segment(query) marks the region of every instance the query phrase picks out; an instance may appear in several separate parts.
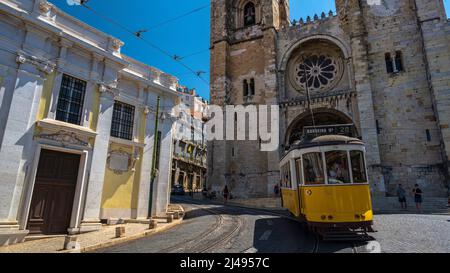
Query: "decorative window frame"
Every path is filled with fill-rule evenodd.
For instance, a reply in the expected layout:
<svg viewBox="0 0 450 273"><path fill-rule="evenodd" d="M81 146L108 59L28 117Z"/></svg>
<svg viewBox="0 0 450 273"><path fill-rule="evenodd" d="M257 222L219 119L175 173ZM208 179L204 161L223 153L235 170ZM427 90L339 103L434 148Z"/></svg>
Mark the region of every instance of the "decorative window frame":
<svg viewBox="0 0 450 273"><path fill-rule="evenodd" d="M340 83L344 76L346 69L346 64L345 57L342 52L337 52L336 50L327 48L323 46L317 47L313 47L310 45L302 51L296 53L296 55L289 61L288 70L288 80L291 86L298 92L306 95L306 89L299 84L296 80L296 68L302 61L302 57L306 56L319 55L317 56L324 55L328 57L332 57L335 61L337 66L337 72L335 76L329 84L322 87L316 88L309 86L309 90L311 94L315 94L325 92L332 90Z"/></svg>
<svg viewBox="0 0 450 273"><path fill-rule="evenodd" d="M262 19L261 4L261 0L237 0L234 6L235 21L235 25L236 29L249 28L250 28L261 23ZM255 24L249 26L245 26L244 21L244 7L250 2L252 2L255 6Z"/></svg>
<svg viewBox="0 0 450 273"><path fill-rule="evenodd" d="M126 152L120 148L118 149L112 150L108 152L107 161L107 168L113 172L117 175L121 175L130 171L135 172L136 170L136 164L139 159L139 151L134 149L134 154L131 154ZM126 170L121 170L113 168L112 169L111 162L111 157L115 155L124 156L128 158L127 161L127 166Z"/></svg>

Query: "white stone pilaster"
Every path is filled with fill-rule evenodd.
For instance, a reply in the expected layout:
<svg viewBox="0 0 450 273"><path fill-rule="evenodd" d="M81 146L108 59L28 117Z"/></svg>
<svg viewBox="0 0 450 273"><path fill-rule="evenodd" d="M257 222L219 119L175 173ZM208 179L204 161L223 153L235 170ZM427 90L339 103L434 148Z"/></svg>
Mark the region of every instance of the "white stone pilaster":
<svg viewBox="0 0 450 273"><path fill-rule="evenodd" d="M57 67L54 84L52 88L52 92L50 106L49 113L47 113L47 117L51 119L56 119L57 104L58 102L59 94L61 87L62 79L63 75L62 71L65 65L65 61L67 54L68 48L72 46L72 43L64 39L60 41L60 46L59 53L57 61Z"/></svg>
<svg viewBox="0 0 450 273"><path fill-rule="evenodd" d="M145 140L144 138L145 147L143 153L141 168L141 175L139 188L139 192L137 214L138 219L148 219L149 198L151 178L151 173L153 158L154 135L155 123L155 114L148 112L146 118ZM147 100L147 105L150 105L149 98Z"/></svg>
<svg viewBox="0 0 450 273"><path fill-rule="evenodd" d="M30 167L33 161L34 153L34 144L33 139L35 122L44 81L39 72L31 64L23 63L20 67L17 73L16 82L7 120L4 137L0 149L0 175L1 179L0 188L0 229L10 227L18 229L18 217L25 180L30 171Z"/></svg>
<svg viewBox="0 0 450 273"><path fill-rule="evenodd" d="M159 132L161 131L161 145L159 162L160 162L157 178L155 181L153 193L153 200L152 215L160 216L164 216L166 212L168 204L170 203L170 180L172 168L173 144L172 130L173 124L170 119L160 120Z"/></svg>
<svg viewBox="0 0 450 273"><path fill-rule="evenodd" d="M110 137L111 126L115 94L109 91L109 89L100 87L102 91L100 99L100 105L97 130L98 134L95 141L93 155L91 171L87 188L84 212L81 228L81 232L98 229L100 228L100 212L105 173Z"/></svg>

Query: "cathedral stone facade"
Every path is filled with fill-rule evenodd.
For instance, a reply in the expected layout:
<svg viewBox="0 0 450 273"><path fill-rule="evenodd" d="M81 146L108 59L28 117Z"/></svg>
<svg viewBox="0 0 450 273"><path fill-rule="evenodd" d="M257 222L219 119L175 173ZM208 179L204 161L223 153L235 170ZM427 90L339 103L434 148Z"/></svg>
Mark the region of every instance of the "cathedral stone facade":
<svg viewBox="0 0 450 273"><path fill-rule="evenodd" d="M209 146L209 163L208 184L218 191L227 183L235 196L243 198L268 196L279 179L278 161L288 147L297 140L304 127L312 125L312 117L308 109L307 90L310 95L315 123L319 125L355 124L358 136L366 143L368 166L373 194L382 196L393 194L398 183L404 184L408 190L418 183L428 196L448 197L449 179L450 129L450 23L447 18L442 0L392 0L388 1L356 0L335 0L337 13L329 12L289 22L289 0L212 0L211 25L211 105L280 105L280 150L272 152L260 152L260 141L210 141Z"/></svg>

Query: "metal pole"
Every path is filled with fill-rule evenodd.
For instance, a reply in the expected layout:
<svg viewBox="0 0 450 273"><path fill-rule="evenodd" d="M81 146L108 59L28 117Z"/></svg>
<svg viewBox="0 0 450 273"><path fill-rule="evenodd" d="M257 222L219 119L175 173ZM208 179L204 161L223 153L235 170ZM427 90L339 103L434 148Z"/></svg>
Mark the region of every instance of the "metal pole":
<svg viewBox="0 0 450 273"><path fill-rule="evenodd" d="M306 66L304 56L301 57L302 60L305 79L305 84L307 96L308 105L308 109L310 112L314 129L316 130L316 126L313 109L312 110L311 103L312 105L311 100L309 88L309 83L308 73L306 69Z"/></svg>
<svg viewBox="0 0 450 273"><path fill-rule="evenodd" d="M149 201L148 218L151 219L152 217L152 212L153 192L153 186L156 175L156 162L158 142L158 134L159 118L160 98L158 95L157 102L157 106L155 118L154 142L153 151L152 167L151 174L150 193L149 197Z"/></svg>

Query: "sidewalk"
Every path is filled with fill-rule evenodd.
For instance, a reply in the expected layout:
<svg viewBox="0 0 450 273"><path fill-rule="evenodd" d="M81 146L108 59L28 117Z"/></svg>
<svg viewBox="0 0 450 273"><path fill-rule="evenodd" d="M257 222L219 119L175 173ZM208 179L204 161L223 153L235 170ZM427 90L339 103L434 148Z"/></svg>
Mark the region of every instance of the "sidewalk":
<svg viewBox="0 0 450 273"><path fill-rule="evenodd" d="M17 244L9 246L0 247L0 253L74 253L87 252L115 245L142 238L146 236L164 231L173 227L181 223L184 217L184 209L180 206L171 205L170 211L182 211L181 218L173 221L172 223L167 223L167 219L157 219L158 223L157 228L150 230L148 220L144 223L135 223L131 220L127 223L119 225L104 225L102 230L83 234L75 235L78 239L81 249L75 250L64 250L65 236L56 236L44 239L37 239L40 237L28 237L24 243ZM116 228L118 227L125 227L125 236L121 238L115 238Z"/></svg>
<svg viewBox="0 0 450 273"><path fill-rule="evenodd" d="M375 214L418 214L415 204L413 197L407 197L407 203L408 205L406 210L402 209L399 202L397 197L372 197L373 208ZM448 205L448 198L424 198L424 202L422 205L422 214L450 215L450 208L446 205Z"/></svg>
<svg viewBox="0 0 450 273"><path fill-rule="evenodd" d="M398 198L392 197L373 197L373 209L375 214L416 214L417 212L415 206L414 201L408 199L409 203L408 210L402 210L398 202ZM245 207L253 209L276 210L278 211L285 210L281 205L281 197L273 197L271 198L260 198L238 199L233 199L228 201L228 205L232 206ZM447 199L443 198L430 198L425 200L423 207L423 214L450 215L450 208L447 207ZM220 195L215 200L204 199L201 193L194 193L194 200L200 200L215 204L222 205L224 204L223 199ZM191 197L188 194L187 197Z"/></svg>

